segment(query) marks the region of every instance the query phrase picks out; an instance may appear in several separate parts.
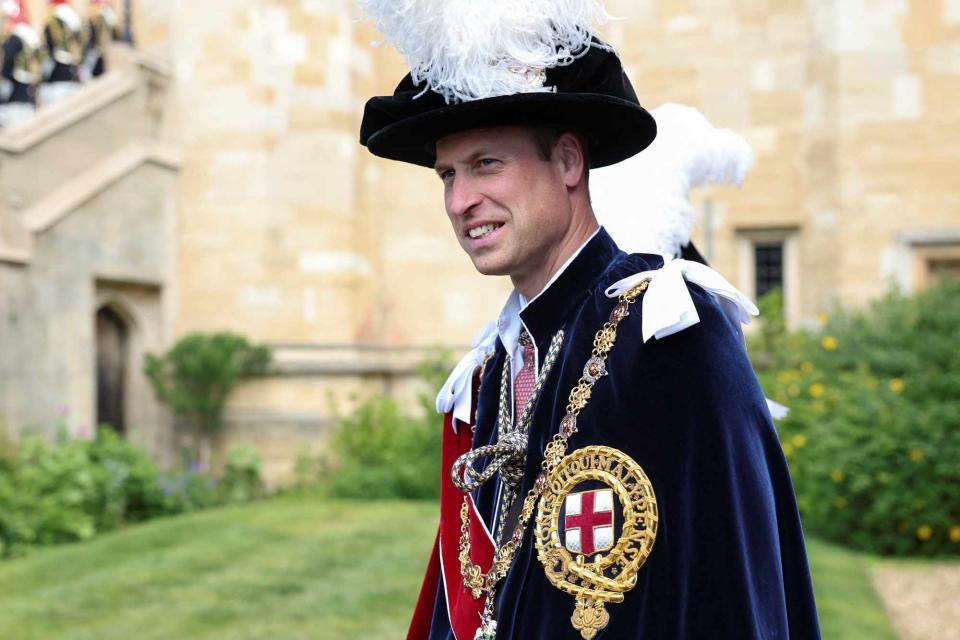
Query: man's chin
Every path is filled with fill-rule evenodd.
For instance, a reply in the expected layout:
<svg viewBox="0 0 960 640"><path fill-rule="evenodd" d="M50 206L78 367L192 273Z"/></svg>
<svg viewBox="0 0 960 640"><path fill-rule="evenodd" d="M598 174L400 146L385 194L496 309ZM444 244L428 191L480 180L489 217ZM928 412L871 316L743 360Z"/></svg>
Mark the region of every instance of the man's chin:
<svg viewBox="0 0 960 640"><path fill-rule="evenodd" d="M509 265L498 261L486 260L482 258L478 258L471 256L472 261L475 268L480 274L490 276L501 276L510 275Z"/></svg>

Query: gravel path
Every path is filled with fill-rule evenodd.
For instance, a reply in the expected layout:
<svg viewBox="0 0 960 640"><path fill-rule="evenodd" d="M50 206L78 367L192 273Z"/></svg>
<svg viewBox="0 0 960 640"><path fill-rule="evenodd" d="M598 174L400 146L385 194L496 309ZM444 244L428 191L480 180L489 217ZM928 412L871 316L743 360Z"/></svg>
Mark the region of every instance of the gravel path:
<svg viewBox="0 0 960 640"><path fill-rule="evenodd" d="M893 625L902 640L960 640L960 564L947 564L936 566L909 566L883 565L872 568L873 584L891 618Z"/></svg>

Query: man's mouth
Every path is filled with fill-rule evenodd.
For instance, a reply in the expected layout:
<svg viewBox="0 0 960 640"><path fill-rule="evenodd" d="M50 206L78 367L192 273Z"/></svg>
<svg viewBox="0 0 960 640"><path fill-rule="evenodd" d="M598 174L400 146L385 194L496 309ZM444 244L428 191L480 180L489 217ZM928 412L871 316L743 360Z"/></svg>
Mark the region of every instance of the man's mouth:
<svg viewBox="0 0 960 640"><path fill-rule="evenodd" d="M488 223L469 229L467 232L468 237L472 239L480 239L500 228L503 224L493 223Z"/></svg>

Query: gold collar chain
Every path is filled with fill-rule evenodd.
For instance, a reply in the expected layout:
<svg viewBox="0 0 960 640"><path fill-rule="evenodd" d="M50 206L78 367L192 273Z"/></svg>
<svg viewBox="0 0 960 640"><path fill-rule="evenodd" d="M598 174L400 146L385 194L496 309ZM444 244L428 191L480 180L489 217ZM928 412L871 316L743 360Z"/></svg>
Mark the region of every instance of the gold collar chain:
<svg viewBox="0 0 960 640"><path fill-rule="evenodd" d="M474 491L499 472L502 480L512 488L517 488L522 480L527 450L527 436L534 409L545 381L558 357L564 336L561 329L554 335L531 394L515 424L511 421L510 402L511 359L508 355L504 361L501 378L498 420L498 439L496 443L477 447L458 457L451 469L451 480L464 494ZM477 471L474 465L481 458L493 458L482 471Z"/></svg>
<svg viewBox="0 0 960 640"><path fill-rule="evenodd" d="M593 387L598 380L607 374L606 360L615 343L619 323L629 315L629 308L647 288L650 279L646 279L620 296L608 320L595 335L591 357L587 360L580 379L570 392L565 415L560 424L559 430L545 447L540 473L524 499L520 515L509 540L497 548L491 570L485 574L472 562L469 532L470 509L467 495L461 507L461 535L459 543L459 556L461 573L466 587L470 589L473 597L477 600L483 593L487 594L482 623L475 638L487 640L495 637L496 622L493 618L493 607L496 585L508 572L516 552L520 547L537 502L547 485L547 478L563 458L566 452L568 439L578 431L577 419L591 397Z"/></svg>

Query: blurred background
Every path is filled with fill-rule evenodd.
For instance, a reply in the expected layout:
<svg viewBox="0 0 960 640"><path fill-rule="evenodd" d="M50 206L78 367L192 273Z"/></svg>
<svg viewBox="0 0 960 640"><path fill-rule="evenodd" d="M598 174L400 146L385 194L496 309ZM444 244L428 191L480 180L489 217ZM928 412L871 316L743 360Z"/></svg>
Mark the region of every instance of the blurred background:
<svg viewBox="0 0 960 640"><path fill-rule="evenodd" d="M451 235L433 172L372 157L357 142L362 106L371 95L391 93L407 67L348 0L75 0L6 1L0 120L0 638L157 637L402 638L434 532L439 433L431 396L478 329L499 312L510 282L478 275ZM710 264L763 308L764 316L747 332L750 351L767 395L792 409L778 425L808 533L825 638L959 638L960 630L960 284L960 0L607 0L615 19L601 33L617 48L643 105L686 103L747 139L757 158L741 189L714 186L690 194L698 216L693 239ZM643 202L623 202L623 210L643 215Z"/></svg>

